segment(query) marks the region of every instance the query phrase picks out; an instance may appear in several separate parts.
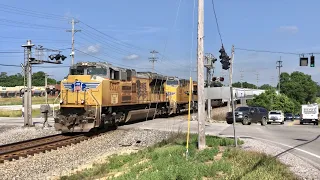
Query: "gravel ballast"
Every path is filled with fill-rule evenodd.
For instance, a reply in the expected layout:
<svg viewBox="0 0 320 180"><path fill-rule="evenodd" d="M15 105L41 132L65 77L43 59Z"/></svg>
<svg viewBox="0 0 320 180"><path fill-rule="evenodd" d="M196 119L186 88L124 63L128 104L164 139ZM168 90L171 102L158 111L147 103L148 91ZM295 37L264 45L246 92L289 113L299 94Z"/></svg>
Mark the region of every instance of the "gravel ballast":
<svg viewBox="0 0 320 180"><path fill-rule="evenodd" d="M2 130L0 133L0 145L2 145L17 142L32 139L58 134L61 132L55 131L53 127L47 128L42 129L41 127L20 127L22 126L15 127L7 126L7 128L2 127L4 128Z"/></svg>
<svg viewBox="0 0 320 180"><path fill-rule="evenodd" d="M92 162L102 156L110 155L113 153L122 152L126 150L131 150L152 145L170 136L170 132L165 132L153 130L116 130L107 133L95 138L73 145L48 152L34 155L27 158L24 158L17 161L5 162L4 164L0 164L0 177L4 179L25 179L23 180L32 179L32 180L39 179L50 179L69 174L73 170Z"/></svg>
<svg viewBox="0 0 320 180"><path fill-rule="evenodd" d="M259 152L275 156L283 163L287 165L291 171L301 178L304 179L320 179L320 171L316 168L311 165L300 158L290 153L283 153L285 150L281 148L264 143L258 140L243 138L244 143L242 146L243 149L253 151Z"/></svg>

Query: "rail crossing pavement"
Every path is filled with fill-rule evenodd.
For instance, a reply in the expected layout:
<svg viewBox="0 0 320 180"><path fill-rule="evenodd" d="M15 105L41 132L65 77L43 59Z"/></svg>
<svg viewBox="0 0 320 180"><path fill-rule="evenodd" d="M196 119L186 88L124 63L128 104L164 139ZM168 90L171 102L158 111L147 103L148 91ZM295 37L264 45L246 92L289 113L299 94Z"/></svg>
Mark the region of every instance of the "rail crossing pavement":
<svg viewBox="0 0 320 180"><path fill-rule="evenodd" d="M24 119L21 117L0 117L0 126L4 126L8 125L9 126L23 126L24 124ZM33 124L37 126L37 125L42 126L44 121L44 118L32 118L33 122ZM54 124L54 119L51 117L49 117L48 120L49 125L53 126Z"/></svg>
<svg viewBox="0 0 320 180"><path fill-rule="evenodd" d="M20 110L22 109L22 105L8 105L4 106L0 106L0 110ZM34 104L36 105L32 105L32 109L40 109L41 104ZM60 105L58 104L54 104L56 105L50 104L49 104L51 108L53 107L57 107Z"/></svg>

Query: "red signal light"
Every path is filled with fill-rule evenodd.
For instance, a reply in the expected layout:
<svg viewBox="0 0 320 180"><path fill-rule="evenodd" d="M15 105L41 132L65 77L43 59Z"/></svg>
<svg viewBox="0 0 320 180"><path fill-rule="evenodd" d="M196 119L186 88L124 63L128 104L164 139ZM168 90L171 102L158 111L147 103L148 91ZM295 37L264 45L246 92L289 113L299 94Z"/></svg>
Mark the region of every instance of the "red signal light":
<svg viewBox="0 0 320 180"><path fill-rule="evenodd" d="M214 77L213 76L212 81L216 81L217 79L218 78Z"/></svg>
<svg viewBox="0 0 320 180"><path fill-rule="evenodd" d="M219 77L220 81L224 81L224 77L220 77L220 79Z"/></svg>

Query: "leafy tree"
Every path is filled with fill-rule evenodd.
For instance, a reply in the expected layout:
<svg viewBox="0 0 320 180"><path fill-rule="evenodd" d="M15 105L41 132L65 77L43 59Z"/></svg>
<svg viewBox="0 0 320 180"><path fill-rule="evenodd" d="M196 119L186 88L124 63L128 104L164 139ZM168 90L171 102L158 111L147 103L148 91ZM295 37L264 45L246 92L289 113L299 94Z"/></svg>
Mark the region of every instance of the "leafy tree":
<svg viewBox="0 0 320 180"><path fill-rule="evenodd" d="M278 95L275 90L266 90L265 92L259 95L254 97L254 99L248 101L248 105L253 106L259 106L264 107L269 110L281 110L284 112L289 112L294 113L298 111L299 109L299 104L297 104L292 100L290 98L283 94Z"/></svg>
<svg viewBox="0 0 320 180"><path fill-rule="evenodd" d="M280 78L280 87L281 93L285 94L286 95L290 98L297 101L297 103L302 104L307 104L308 102L313 103L315 102L317 93L318 93L319 88L316 82L313 81L310 75L305 74L301 72L295 71L290 74L286 73L281 73Z"/></svg>
<svg viewBox="0 0 320 180"><path fill-rule="evenodd" d="M259 89L268 90L275 89L275 88L268 84L263 84L263 85L259 87Z"/></svg>
<svg viewBox="0 0 320 180"><path fill-rule="evenodd" d="M248 88L255 89L258 87L256 85L246 82L242 82L242 87L244 88ZM237 83L233 83L232 86L235 87L241 88L241 82L235 82Z"/></svg>
<svg viewBox="0 0 320 180"><path fill-rule="evenodd" d="M19 73L13 75L7 76L9 75L5 72L1 72L0 75L0 86L6 87L23 86L24 84L24 77ZM35 86L44 86L45 84L45 73L41 71L33 73L32 78L32 85ZM56 80L51 78L48 78L48 84L56 84Z"/></svg>

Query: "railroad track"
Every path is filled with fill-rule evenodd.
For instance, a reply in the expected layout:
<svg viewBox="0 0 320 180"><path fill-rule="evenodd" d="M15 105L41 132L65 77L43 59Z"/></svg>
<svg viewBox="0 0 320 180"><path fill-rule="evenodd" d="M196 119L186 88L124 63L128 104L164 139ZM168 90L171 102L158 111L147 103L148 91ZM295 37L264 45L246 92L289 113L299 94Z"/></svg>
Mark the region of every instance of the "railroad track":
<svg viewBox="0 0 320 180"><path fill-rule="evenodd" d="M29 155L33 155L38 153L43 152L54 150L58 148L78 143L85 140L101 135L99 134L101 133L97 132L95 133L87 133L72 135L66 135L60 134L49 136L33 139L0 146L0 163L4 163L6 161L18 160L21 157L26 157Z"/></svg>

